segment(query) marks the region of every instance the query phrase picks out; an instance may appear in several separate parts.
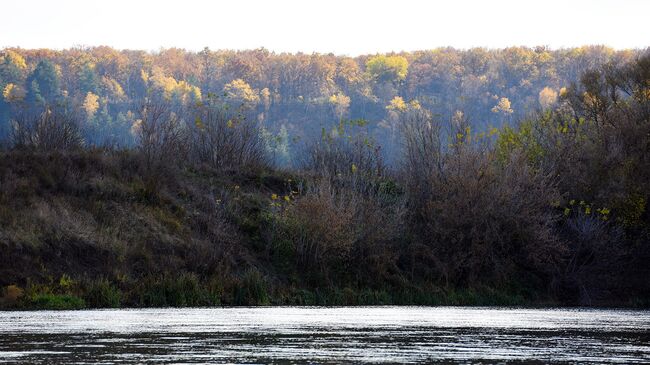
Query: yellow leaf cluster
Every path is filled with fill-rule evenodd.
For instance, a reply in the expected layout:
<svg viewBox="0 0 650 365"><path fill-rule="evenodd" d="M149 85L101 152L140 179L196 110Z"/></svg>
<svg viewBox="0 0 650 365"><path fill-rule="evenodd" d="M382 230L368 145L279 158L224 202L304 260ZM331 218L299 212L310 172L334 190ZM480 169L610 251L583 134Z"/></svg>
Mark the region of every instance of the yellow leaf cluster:
<svg viewBox="0 0 650 365"><path fill-rule="evenodd" d="M88 92L86 96L82 105L83 108L86 113L88 119L91 119L99 108L99 96L91 92Z"/></svg>
<svg viewBox="0 0 650 365"><path fill-rule="evenodd" d="M511 104L510 100L506 97L501 97L498 103L490 110L494 113L500 113L508 115L513 113L513 109L511 108Z"/></svg>
<svg viewBox="0 0 650 365"><path fill-rule="evenodd" d="M386 108L386 109L394 111L404 111L407 109L407 105L403 99L403 98L399 96L395 96L390 102Z"/></svg>
<svg viewBox="0 0 650 365"><path fill-rule="evenodd" d="M250 87L250 85L241 79L235 79L229 83L224 86L224 92L228 98L239 101L244 104L248 105L255 104L260 101L260 97L256 91Z"/></svg>
<svg viewBox="0 0 650 365"><path fill-rule="evenodd" d="M3 96L6 102L10 103L19 101L23 100L26 94L25 90L20 86L12 83L7 84L3 90Z"/></svg>

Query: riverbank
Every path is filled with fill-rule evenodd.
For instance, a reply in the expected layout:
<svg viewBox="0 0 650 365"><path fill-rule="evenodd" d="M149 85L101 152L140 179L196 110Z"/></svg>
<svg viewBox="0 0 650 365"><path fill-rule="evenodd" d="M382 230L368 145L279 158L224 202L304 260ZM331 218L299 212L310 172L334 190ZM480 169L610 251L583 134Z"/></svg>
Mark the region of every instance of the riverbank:
<svg viewBox="0 0 650 365"><path fill-rule="evenodd" d="M556 281L542 273L516 269L497 284L445 283L444 277L434 278L420 267L428 261L427 251L419 251L422 257L414 256L418 249L412 237L404 233L393 237L391 246L381 236L376 246L352 246L345 257L335 256L335 250L321 257L324 262L301 259L295 245L296 232L312 236L335 248L349 240L336 221L337 215L322 206L298 205L310 199L306 189L316 181L309 175L262 169L231 172L218 171L205 167L170 171L153 182L147 179L137 154L130 151L87 150L73 153L4 152L0 160L0 175L3 183L0 198L1 247L0 266L0 309L68 309L116 307L181 307L229 305L513 305L542 306L571 305L648 307L648 300L638 296L632 287L621 287L619 291L593 291L594 295ZM395 198L401 195L397 182L385 179L384 184ZM370 228L386 226L379 221ZM324 269L308 265L327 265Z"/></svg>
<svg viewBox="0 0 650 365"><path fill-rule="evenodd" d="M128 291L123 291L107 281L92 283L84 289L65 290L40 287L24 290L14 285L7 288L4 300L0 304L0 309L11 310L58 310L108 308L210 307L219 306L359 306L412 305L435 306L504 306L555 307L560 304L549 299L539 299L534 301L521 295L487 288L477 289L438 289L425 290L420 288L408 289L382 290L344 288L310 289L280 288L270 289L260 277L252 278L248 276L228 292L201 284L193 276L183 275L179 278L156 281L147 280L145 284ZM627 307L642 307L643 303L626 303Z"/></svg>

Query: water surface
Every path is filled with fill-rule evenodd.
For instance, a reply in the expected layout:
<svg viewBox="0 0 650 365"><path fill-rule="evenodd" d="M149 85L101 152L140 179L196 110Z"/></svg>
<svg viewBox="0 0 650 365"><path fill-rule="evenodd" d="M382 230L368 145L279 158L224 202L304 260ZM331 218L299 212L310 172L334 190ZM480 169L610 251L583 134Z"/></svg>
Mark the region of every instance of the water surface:
<svg viewBox="0 0 650 365"><path fill-rule="evenodd" d="M251 308L159 309L13 312L0 312L0 362L37 364L52 363L82 364L87 363L332 363L350 362L361 363L431 362L474 363L534 362L545 363L650 363L650 311L615 310L474 308L442 307L350 307L328 308L292 307Z"/></svg>

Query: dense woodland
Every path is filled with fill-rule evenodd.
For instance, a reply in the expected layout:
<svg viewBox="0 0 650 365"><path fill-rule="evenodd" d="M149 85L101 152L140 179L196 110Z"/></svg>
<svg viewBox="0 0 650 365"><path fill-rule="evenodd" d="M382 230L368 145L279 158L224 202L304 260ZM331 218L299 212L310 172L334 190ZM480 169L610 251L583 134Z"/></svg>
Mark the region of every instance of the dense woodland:
<svg viewBox="0 0 650 365"><path fill-rule="evenodd" d="M3 147L0 170L0 306L56 308L91 306L182 306L228 304L543 304L648 306L650 302L650 124L650 54L641 50L621 51L596 46L559 50L521 48L456 50L450 48L408 53L351 57L315 54L276 54L266 50L189 52L173 48L159 52L119 51L104 47L58 51L6 49L0 54L0 126Z"/></svg>
<svg viewBox="0 0 650 365"><path fill-rule="evenodd" d="M501 50L473 49L464 51L448 48L409 53L352 57L317 54L276 54L263 49L248 51L215 51L189 52L179 49L168 49L153 53L138 51L120 51L105 47L71 49L62 51L43 50L4 49L0 58L0 119L5 135L9 130L9 120L16 109L33 108L45 105L63 105L77 117L91 136L86 141L95 145L114 144L129 147L136 142L132 130L144 98L158 98L170 103L182 119L183 109L212 96L241 109L249 120L258 121L265 130L268 148L274 151L278 164L295 166L301 143L321 135L321 131L342 119L368 121L368 130L384 147L383 158L392 163L396 155L397 113L405 109L409 103L416 103L442 120L449 120L460 110L473 128L483 131L519 120L532 112L553 106L562 90L578 80L582 72L608 63L623 64L638 56L638 51L617 51L600 46L558 50L515 47Z"/></svg>

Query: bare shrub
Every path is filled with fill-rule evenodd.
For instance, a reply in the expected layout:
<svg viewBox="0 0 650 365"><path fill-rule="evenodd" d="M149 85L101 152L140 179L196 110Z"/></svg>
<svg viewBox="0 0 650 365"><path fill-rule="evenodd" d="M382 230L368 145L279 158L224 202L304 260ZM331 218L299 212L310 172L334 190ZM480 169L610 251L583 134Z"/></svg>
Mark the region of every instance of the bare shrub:
<svg viewBox="0 0 650 365"><path fill-rule="evenodd" d="M286 255L291 255L295 261L295 265L303 271L311 274L311 278L326 283L340 283L347 280L373 284L383 283L390 273L396 271L395 267L397 259L393 245L402 232L401 206L395 203L391 206L380 206L379 199L365 198L352 190L335 188L326 178L311 186L306 194L288 205L276 218L280 223L274 227L273 241L282 245L290 244L291 252L286 252L286 247L278 247Z"/></svg>
<svg viewBox="0 0 650 365"><path fill-rule="evenodd" d="M389 280L389 276L399 271L396 267L398 257L395 248L403 232L404 201L401 187L397 185L383 163L380 148L366 132L356 128L364 126L364 121L342 121L331 133L323 132L321 138L308 144L302 166L312 175L314 183L309 186L306 193L288 211L294 219L305 220L303 224L311 228L298 236L298 242L292 236L291 241L295 242L299 258L307 258L314 262L327 263L328 257L320 258L312 254L330 252L334 261L331 266L337 274L345 273L347 278L368 284L375 284L383 280ZM334 224L337 234L328 233ZM329 247L324 250L319 246Z"/></svg>
<svg viewBox="0 0 650 365"><path fill-rule="evenodd" d="M193 122L188 125L189 141L189 151L191 160L197 163L203 163L217 169L235 169L245 167L260 167L268 165L263 142L256 124L246 120L241 116L233 115L223 106L208 104L196 106L193 112Z"/></svg>
<svg viewBox="0 0 650 365"><path fill-rule="evenodd" d="M347 134L343 121L338 127L334 133L326 133L324 130L320 139L313 141L307 145L305 158L303 162L304 168L326 177L347 176L356 173L374 176L382 175L384 168L380 153L380 148L370 137L363 133L357 133Z"/></svg>
<svg viewBox="0 0 650 365"><path fill-rule="evenodd" d="M611 296L616 287L624 252L622 245L623 239L622 230L594 215L589 215L579 212L570 216L562 226L562 233L568 244L568 253L562 274L553 283L554 288L563 299L583 305L594 305Z"/></svg>
<svg viewBox="0 0 650 365"><path fill-rule="evenodd" d="M302 268L327 278L331 275L330 271L341 270L348 259L354 243L355 237L354 227L355 209L352 201L343 198L334 192L331 186L327 182L323 182L317 186L312 187L310 192L289 206L282 214L283 226L282 238L292 243L296 264Z"/></svg>
<svg viewBox="0 0 650 365"><path fill-rule="evenodd" d="M148 172L151 173L174 165L183 159L186 154L187 144L187 134L179 117L169 109L168 105L147 100L144 104L141 110L140 116L141 118L136 126L137 128L138 143L137 148L143 157Z"/></svg>
<svg viewBox="0 0 650 365"><path fill-rule="evenodd" d="M62 151L78 149L82 147L84 143L79 130L79 124L74 115L63 110L46 108L43 112L35 114L26 112L18 114L12 121L11 143L14 148L23 149L30 149L43 152Z"/></svg>
<svg viewBox="0 0 650 365"><path fill-rule="evenodd" d="M422 110L418 110L402 115L401 130L404 146L404 154L401 172L403 181L405 181L409 191L409 199L416 201L423 201L429 198L431 192L428 185L433 175L443 178L444 171L444 155L440 124L433 119L430 113Z"/></svg>
<svg viewBox="0 0 650 365"><path fill-rule="evenodd" d="M469 138L455 139L453 144L444 151L439 130L427 114L418 113L409 117L404 125L405 155L403 173L409 196L409 220L416 232L418 244L428 247L430 268L411 262L422 270L421 275L463 285L504 283L518 270L525 268L540 272L550 272L560 257L562 247L552 231L559 215L549 208L553 200L559 197L550 178L528 167L522 157L514 156L503 165L498 163L493 152L479 145L469 143Z"/></svg>
<svg viewBox="0 0 650 365"><path fill-rule="evenodd" d="M343 191L348 194L354 195L353 199L361 201L363 197L370 198L377 194L380 184L389 180L381 155L380 147L367 133L355 131L354 127L362 126L365 122L361 121L350 121L346 122L340 122L337 128L329 134L324 131L320 139L307 144L303 164L303 168L311 173L318 179L324 179L335 189L337 194ZM350 132L346 131L346 127L351 127Z"/></svg>

